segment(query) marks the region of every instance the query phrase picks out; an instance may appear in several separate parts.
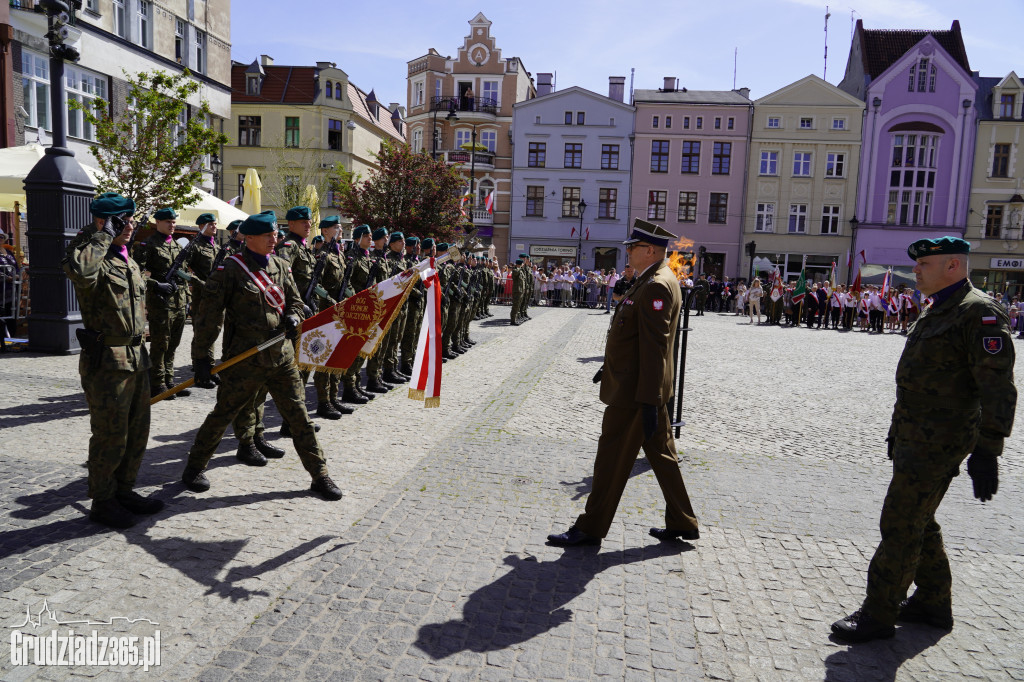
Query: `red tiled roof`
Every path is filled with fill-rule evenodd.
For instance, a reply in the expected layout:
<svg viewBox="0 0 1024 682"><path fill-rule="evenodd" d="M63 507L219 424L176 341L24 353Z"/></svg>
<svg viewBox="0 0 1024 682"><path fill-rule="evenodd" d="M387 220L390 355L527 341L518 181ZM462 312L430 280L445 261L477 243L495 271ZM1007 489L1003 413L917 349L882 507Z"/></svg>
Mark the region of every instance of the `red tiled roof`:
<svg viewBox="0 0 1024 682"><path fill-rule="evenodd" d="M930 34L947 53L970 75L971 72L958 21L954 21L950 30L871 30L863 29L861 19L856 23L860 36L865 73L873 79L877 77L915 45Z"/></svg>
<svg viewBox="0 0 1024 682"><path fill-rule="evenodd" d="M317 93L315 82L316 68L304 66L280 66L270 65L261 67L265 73L260 95L246 95L246 71L250 65L234 63L232 67L232 101L251 103L282 103L313 104Z"/></svg>
<svg viewBox="0 0 1024 682"><path fill-rule="evenodd" d="M382 128L384 132L397 138L401 141L405 141L404 128L403 124L403 131L399 131L395 124L391 111L378 102L379 108L379 117L374 117L371 113L366 99L368 95L362 91L349 80L348 85L348 95L353 107L353 112L356 116Z"/></svg>

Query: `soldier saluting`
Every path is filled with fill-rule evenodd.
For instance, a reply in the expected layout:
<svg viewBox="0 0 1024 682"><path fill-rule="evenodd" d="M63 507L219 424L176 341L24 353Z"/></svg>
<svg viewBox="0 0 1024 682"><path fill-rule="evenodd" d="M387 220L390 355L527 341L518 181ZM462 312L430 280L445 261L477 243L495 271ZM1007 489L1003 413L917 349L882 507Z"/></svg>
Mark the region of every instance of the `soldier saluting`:
<svg viewBox="0 0 1024 682"><path fill-rule="evenodd" d="M295 338L301 323L302 303L295 281L282 260L274 258L276 216L272 210L246 218L239 230L245 240L245 250L227 260L207 281L195 328L192 351L196 385L202 388L214 388L210 373L213 362L213 345L220 332L223 318L227 355L233 357L286 331L291 339ZM304 390L295 361L293 342L281 341L222 371L216 406L199 428L181 479L191 491L202 492L211 488L204 471L228 425L243 408L251 407L254 394L265 385L293 435L293 442L304 467L312 478L311 490L330 500L341 500L342 492L328 475L327 464L305 407Z"/></svg>
<svg viewBox="0 0 1024 682"><path fill-rule="evenodd" d="M117 194L105 193L93 200L89 206L94 219L93 231L72 243L64 257L63 268L74 285L84 324L78 335L82 348L79 365L83 389L89 407L92 433L89 444L88 469L88 496L93 499L90 517L95 521L114 528L128 528L136 522L133 514L153 514L164 508L162 501L141 496L132 489L147 445L150 423L150 383L148 374L150 359L142 340L145 323L143 308L145 282L139 267L129 256L127 247L135 228L131 218L135 210L134 202Z"/></svg>
<svg viewBox="0 0 1024 682"><path fill-rule="evenodd" d="M918 291L933 300L910 329L896 372L897 398L887 439L889 456L893 461L893 473L880 518L881 541L869 565L866 598L859 610L831 625L836 638L853 643L894 636L896 621L923 623L949 631L953 626L950 570L935 512L968 453L967 468L976 498L986 502L998 491L998 458L1012 429L1017 393L1013 382L1014 352L1008 317L1002 306L974 288L968 279L969 242L949 236L932 240L924 239L912 243L906 252L913 259ZM918 586L912 597L906 598L911 581Z"/></svg>

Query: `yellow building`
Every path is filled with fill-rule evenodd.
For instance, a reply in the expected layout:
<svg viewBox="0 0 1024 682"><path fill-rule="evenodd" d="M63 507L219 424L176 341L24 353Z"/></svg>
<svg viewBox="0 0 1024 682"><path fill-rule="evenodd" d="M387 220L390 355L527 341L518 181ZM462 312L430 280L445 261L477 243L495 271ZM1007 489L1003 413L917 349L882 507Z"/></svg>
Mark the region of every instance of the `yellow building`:
<svg viewBox="0 0 1024 682"><path fill-rule="evenodd" d="M859 164L864 103L813 74L755 101L751 138L744 220L744 243L756 243L755 263L761 273L777 264L786 279L796 279L805 261L809 280L827 278L833 261L837 264L839 282L846 282L848 253L851 246Z"/></svg>
<svg viewBox="0 0 1024 682"><path fill-rule="evenodd" d="M269 56L263 55L249 65L232 62L232 119L225 133L230 139L224 150L224 180L219 194L226 200L242 195L242 184L247 168L256 168L263 182L262 209L276 211L281 222L289 206L304 202L298 197L310 183L318 189L320 217L339 214L333 198L327 190L327 174L338 164L364 178L376 165L374 156L386 138L399 143L405 142L404 108L395 102L386 107L377 102L373 91L366 93L353 84L346 73L331 62L317 62L315 66L277 66Z"/></svg>
<svg viewBox="0 0 1024 682"><path fill-rule="evenodd" d="M1022 224L1024 217L1024 123L1021 110L1024 103L1024 82L1012 71L1004 78L975 78L979 85L976 101L978 120L969 209L965 237L972 245L971 278L975 285L1002 293L1009 288L1011 295L1020 295L1024 286L1024 249L1022 245Z"/></svg>

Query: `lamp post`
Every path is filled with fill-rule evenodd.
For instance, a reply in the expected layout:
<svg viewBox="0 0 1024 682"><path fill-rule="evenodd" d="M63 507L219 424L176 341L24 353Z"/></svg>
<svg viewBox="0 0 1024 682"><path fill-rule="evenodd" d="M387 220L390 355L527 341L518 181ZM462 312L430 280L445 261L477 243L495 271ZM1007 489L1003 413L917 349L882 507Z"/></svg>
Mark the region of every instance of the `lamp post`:
<svg viewBox="0 0 1024 682"><path fill-rule="evenodd" d="M850 220L851 226L851 248L850 252L852 257L848 268L848 272L846 284L847 288L850 286L852 279L852 264L856 262L856 244L857 232L860 222L855 214Z"/></svg>
<svg viewBox="0 0 1024 682"><path fill-rule="evenodd" d="M587 205L585 201L582 198L578 204L578 211L580 219L577 265L582 268L582 262L583 254L582 250L583 234L583 215Z"/></svg>
<svg viewBox="0 0 1024 682"><path fill-rule="evenodd" d="M81 351L74 330L81 326L81 314L76 295L61 267L61 260L66 246L82 226L91 223L89 204L94 194L94 185L67 146L65 117L67 112L64 84L64 61L78 61L78 49L64 43L71 36L70 23L74 12L64 0L42 0L40 4L46 11L50 57L50 97L52 145L25 178L25 186L28 211L28 238L31 257L32 311L28 319L29 349L35 352L66 354Z"/></svg>
<svg viewBox="0 0 1024 682"><path fill-rule="evenodd" d="M436 160L438 143L438 133L436 125L438 108L435 108L433 113L432 142L432 158ZM445 120L451 123L459 120L454 111L450 110L446 116Z"/></svg>
<svg viewBox="0 0 1024 682"><path fill-rule="evenodd" d="M475 190L475 155L477 139L477 124L472 124L471 145L471 167L470 182L471 212L475 207L476 203Z"/></svg>
<svg viewBox="0 0 1024 682"><path fill-rule="evenodd" d="M221 176L221 171L223 164L218 154L213 153L210 160L210 165L212 173L213 187L213 195L220 198L219 183Z"/></svg>

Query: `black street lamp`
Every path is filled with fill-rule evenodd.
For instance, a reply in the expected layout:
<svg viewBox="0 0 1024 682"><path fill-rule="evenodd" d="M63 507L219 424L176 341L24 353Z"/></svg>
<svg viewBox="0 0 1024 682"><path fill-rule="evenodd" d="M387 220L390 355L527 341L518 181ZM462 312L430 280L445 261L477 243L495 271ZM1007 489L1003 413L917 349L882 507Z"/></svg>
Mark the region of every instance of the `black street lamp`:
<svg viewBox="0 0 1024 682"><path fill-rule="evenodd" d="M855 214L850 220L851 226L851 252L852 258L849 264L846 284L847 288L850 286L852 277L852 264L856 262L856 246L857 232L860 222Z"/></svg>
<svg viewBox="0 0 1024 682"><path fill-rule="evenodd" d="M432 158L436 160L437 156L438 138L438 132L436 124L438 108L435 108L433 113L432 142ZM458 117L453 110L450 110L446 116L445 120L451 123L459 120Z"/></svg>
<svg viewBox="0 0 1024 682"><path fill-rule="evenodd" d="M583 234L583 215L587 205L585 201L582 198L578 204L578 211L580 219L578 253L577 265L582 268L582 262L583 254L582 250Z"/></svg>
<svg viewBox="0 0 1024 682"><path fill-rule="evenodd" d="M64 61L78 61L78 50L64 42L70 35L69 26L75 10L62 0L41 0L40 5L46 10L50 59L50 96L52 144L26 177L25 184L28 219L28 239L31 258L31 313L28 318L29 349L34 352L65 354L81 351L74 331L81 326L81 314L76 295L61 267L61 260L67 245L81 227L91 223L89 204L95 192L94 185L67 146L65 117L67 112L64 84ZM76 10L82 3L72 0Z"/></svg>
<svg viewBox="0 0 1024 682"><path fill-rule="evenodd" d="M213 153L210 160L210 165L212 173L213 187L213 195L219 198L220 197L219 186L219 182L221 178L221 171L223 164L218 154Z"/></svg>

